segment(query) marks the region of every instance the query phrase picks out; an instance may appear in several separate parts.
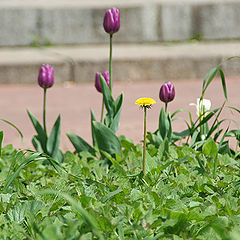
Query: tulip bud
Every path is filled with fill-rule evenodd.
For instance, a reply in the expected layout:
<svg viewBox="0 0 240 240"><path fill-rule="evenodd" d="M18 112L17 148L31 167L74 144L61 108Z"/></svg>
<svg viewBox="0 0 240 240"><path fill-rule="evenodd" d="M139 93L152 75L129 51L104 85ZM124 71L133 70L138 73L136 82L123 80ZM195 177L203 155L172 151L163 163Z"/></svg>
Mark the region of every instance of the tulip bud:
<svg viewBox="0 0 240 240"><path fill-rule="evenodd" d="M96 74L95 82L95 86L97 90L97 91L102 92L102 89L100 79L100 74L98 71ZM108 71L101 73L106 82L109 88L110 84L109 73Z"/></svg>
<svg viewBox="0 0 240 240"><path fill-rule="evenodd" d="M107 33L112 34L119 31L120 26L120 13L118 9L114 8L110 9L108 9L105 14L103 24L104 29Z"/></svg>
<svg viewBox="0 0 240 240"><path fill-rule="evenodd" d="M166 82L168 83L164 83L161 87L160 89L159 96L160 100L166 103L167 103L173 100L175 96L175 90L174 85L170 82Z"/></svg>
<svg viewBox="0 0 240 240"><path fill-rule="evenodd" d="M54 68L51 66L47 64L48 65L42 65L39 71L38 80L38 84L39 82L40 87L45 88L45 89L53 86L54 82Z"/></svg>

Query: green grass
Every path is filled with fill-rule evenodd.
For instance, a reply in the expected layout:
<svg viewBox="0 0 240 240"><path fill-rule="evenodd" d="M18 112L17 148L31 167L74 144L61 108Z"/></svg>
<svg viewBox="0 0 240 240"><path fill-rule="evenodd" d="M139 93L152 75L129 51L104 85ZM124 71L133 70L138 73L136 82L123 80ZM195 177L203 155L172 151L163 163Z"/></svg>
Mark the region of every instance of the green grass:
<svg viewBox="0 0 240 240"><path fill-rule="evenodd" d="M143 239L147 240L158 239L239 239L240 235L239 227L240 223L239 192L240 179L239 160L232 155L213 154L215 148L212 143L204 147L202 151L197 151L187 146L166 145L164 141L157 149L149 143L146 159L146 178L142 179L142 147L125 138L121 138L122 150L113 157L106 153L104 160L87 152L83 152L79 155L69 152L65 152L65 161L61 166L44 155L28 151L17 151L10 145L3 148L0 163L0 239L42 239L46 240L63 239Z"/></svg>

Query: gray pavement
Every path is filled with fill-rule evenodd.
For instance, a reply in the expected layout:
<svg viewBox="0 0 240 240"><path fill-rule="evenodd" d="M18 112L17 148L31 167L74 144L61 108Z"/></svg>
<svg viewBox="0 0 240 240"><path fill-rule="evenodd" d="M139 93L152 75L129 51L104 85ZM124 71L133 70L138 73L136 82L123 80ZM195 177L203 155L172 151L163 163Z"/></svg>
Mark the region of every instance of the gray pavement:
<svg viewBox="0 0 240 240"><path fill-rule="evenodd" d="M223 42L201 42L169 43L147 44L149 43L139 44L114 44L113 53L113 73L115 81L142 81L140 80L156 81L179 80L203 78L208 71L229 57L234 56L240 56L240 41L227 41ZM0 48L0 83L34 83L41 64L46 63L53 65L55 69L56 80L58 83L71 81L77 83L92 81L97 71L102 72L108 69L109 48L107 44L95 45L87 44L89 45L62 46L35 48ZM228 76L235 77L240 75L239 60L235 59L225 63L222 67Z"/></svg>
<svg viewBox="0 0 240 240"><path fill-rule="evenodd" d="M81 136L91 143L90 117L90 109L93 109L99 119L102 97L95 89L94 84L94 78L90 83L74 84L70 83L60 84L56 84L48 90L47 101L47 126L49 131L59 113L61 114L62 122L62 128L61 147L64 151L73 149L69 141L66 136L66 132L72 132ZM0 127L4 132L4 145L11 143L18 148L31 147L31 138L35 132L26 112L27 108L29 110L41 120L42 108L42 90L37 83L28 85L0 85L0 118L6 119L12 122L22 130L25 139L21 142L18 134L13 128L0 121ZM148 113L148 117L147 127L148 131L153 131L157 128L160 109L163 105L158 98L159 90L163 81L146 81L134 82L129 80L124 82L114 82L113 92L116 97L120 92L124 92L124 101L119 130L116 135L124 134L127 137L133 139L137 144L141 141L143 133L143 113L141 109L134 104L135 100L140 97L153 97L157 102ZM180 108L191 110L194 119L196 117L194 106L189 106L189 103L196 103L196 98L200 96L202 81L201 79L183 80L173 81L176 89L176 98L169 105L169 110L172 112ZM230 78L226 74L226 79L229 98L228 105L240 108L239 96L240 82L240 78ZM206 97L212 101L212 107L218 107L223 103L224 99L221 87L221 83L219 79L214 79L206 93ZM174 121L173 126L174 131L178 131L183 130L186 126L184 119L188 119L188 113L183 113L178 116L183 118L183 119ZM222 118L230 119L234 119L239 123L239 115L226 108L223 112ZM232 123L230 127L235 127Z"/></svg>

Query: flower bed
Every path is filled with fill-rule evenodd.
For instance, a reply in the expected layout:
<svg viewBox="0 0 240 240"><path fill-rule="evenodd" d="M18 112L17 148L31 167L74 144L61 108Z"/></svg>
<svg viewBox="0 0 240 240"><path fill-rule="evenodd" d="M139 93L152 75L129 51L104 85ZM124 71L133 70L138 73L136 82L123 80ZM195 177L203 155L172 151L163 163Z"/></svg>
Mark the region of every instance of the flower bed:
<svg viewBox="0 0 240 240"><path fill-rule="evenodd" d="M147 132L147 110L156 111L152 105L157 101L148 97L141 97L134 102L142 108L144 115L143 144L136 144L125 136L117 135L123 101L123 93L114 99L112 92L112 63L113 37L120 29L120 14L118 9L110 9L105 13L103 25L110 38L109 71L96 74L95 85L96 89L102 96L102 109L99 119L91 109L92 144L88 143L81 137L73 133L66 133L76 151L63 153L60 147L61 116L59 115L51 130L47 132L47 89L54 86L54 68L49 65L42 65L39 72L38 82L43 91L43 124L28 110L28 115L36 131L32 141L35 151L27 150L16 150L10 145L2 147L3 134L0 130L0 239L64 239L143 239L147 240L162 239L239 239L240 235L239 226L240 222L239 185L240 181L239 170L239 151L240 129L222 128L221 113L225 106L239 113L235 107L226 106L227 98L226 80L220 64L208 72L203 82L201 95L197 100L195 118L188 112L189 120L186 124L186 129L180 132L173 132L172 124L179 112L188 111L181 109L171 114L168 110L168 104L173 101L177 90L171 82L165 83L160 87L159 98L166 106L160 110L157 129L153 132ZM219 73L225 100L217 109L211 109L211 101L204 98L205 92L218 72ZM236 149L229 145L229 137L235 141ZM2 120L16 128L22 137L21 131L12 123Z"/></svg>

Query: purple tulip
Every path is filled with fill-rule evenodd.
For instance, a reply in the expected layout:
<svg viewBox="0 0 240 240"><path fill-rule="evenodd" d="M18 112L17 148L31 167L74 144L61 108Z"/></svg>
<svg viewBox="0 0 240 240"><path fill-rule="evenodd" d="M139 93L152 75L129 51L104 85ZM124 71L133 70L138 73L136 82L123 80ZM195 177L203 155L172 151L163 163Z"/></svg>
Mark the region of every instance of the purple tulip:
<svg viewBox="0 0 240 240"><path fill-rule="evenodd" d="M98 71L96 74L95 82L95 86L97 90L97 91L102 92L102 89L100 79L100 74ZM109 73L108 71L101 73L106 82L109 88L110 84Z"/></svg>
<svg viewBox="0 0 240 240"><path fill-rule="evenodd" d="M54 68L51 66L47 64L48 65L42 65L39 71L38 80L38 82L40 86L41 87L45 89L53 86L54 82Z"/></svg>
<svg viewBox="0 0 240 240"><path fill-rule="evenodd" d="M107 33L112 34L116 32L120 29L120 13L118 9L114 8L110 9L108 9L105 14L103 24L104 29Z"/></svg>
<svg viewBox="0 0 240 240"><path fill-rule="evenodd" d="M160 89L159 96L160 100L166 103L167 103L173 100L175 96L175 90L174 85L170 82L166 82L168 83L164 83L161 87Z"/></svg>

